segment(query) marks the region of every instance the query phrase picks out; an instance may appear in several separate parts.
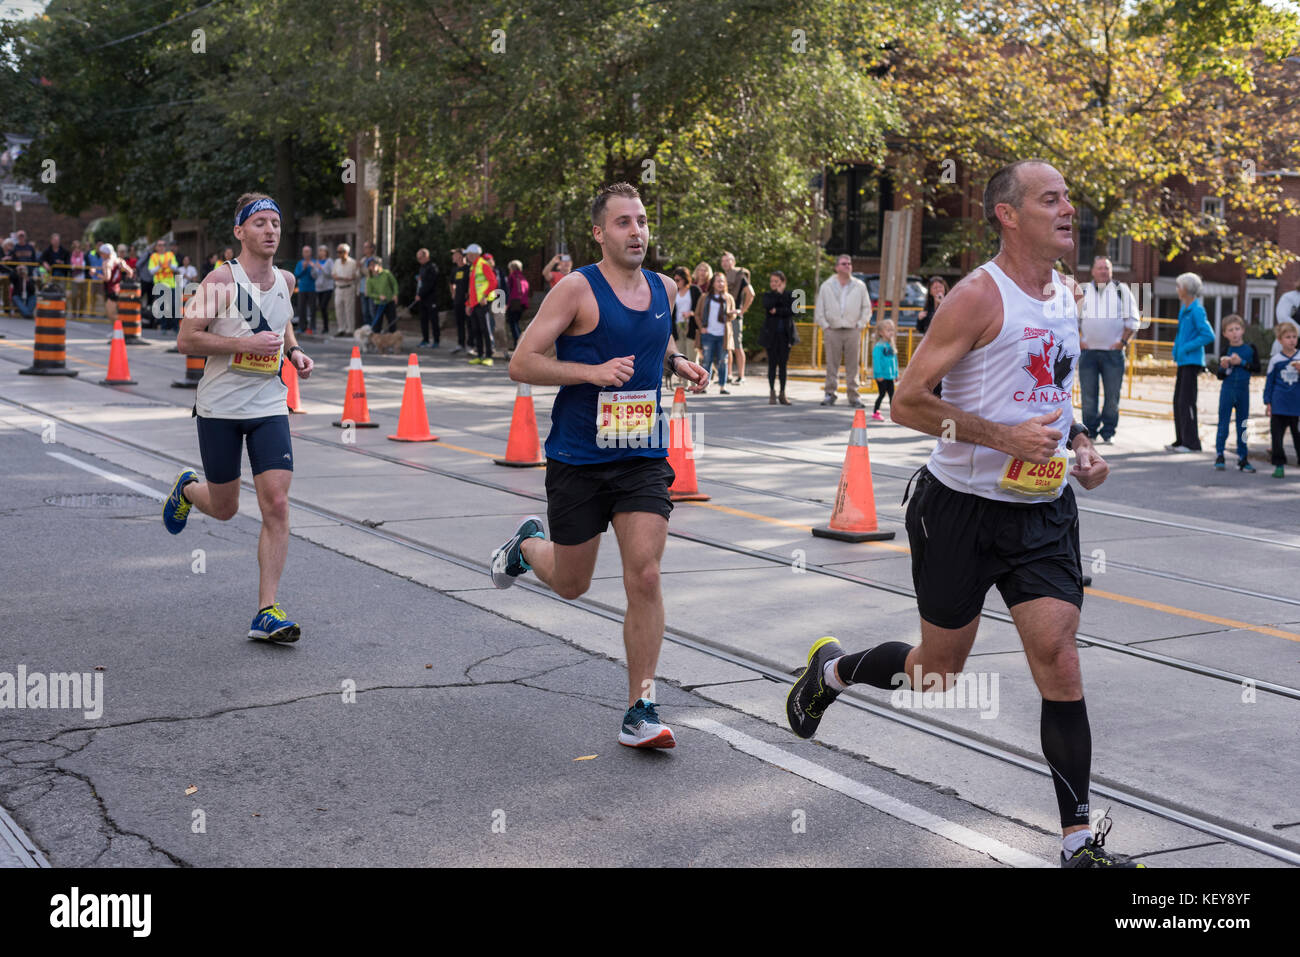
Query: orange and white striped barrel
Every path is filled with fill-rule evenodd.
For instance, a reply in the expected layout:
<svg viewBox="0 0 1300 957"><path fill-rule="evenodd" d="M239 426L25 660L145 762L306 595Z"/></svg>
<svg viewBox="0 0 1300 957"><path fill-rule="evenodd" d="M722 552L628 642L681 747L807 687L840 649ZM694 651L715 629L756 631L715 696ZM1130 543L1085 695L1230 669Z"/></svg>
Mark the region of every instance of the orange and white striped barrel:
<svg viewBox="0 0 1300 957"><path fill-rule="evenodd" d="M33 366L19 370L20 374L75 377L78 372L66 369L66 295L62 286L52 285L39 290L38 303L35 315L35 333Z"/></svg>
<svg viewBox="0 0 1300 957"><path fill-rule="evenodd" d="M142 335L141 316L141 286L138 280L124 279L120 285L118 304L118 316L122 322L125 341L129 344L137 344L147 342Z"/></svg>
<svg viewBox="0 0 1300 957"><path fill-rule="evenodd" d="M171 385L176 388L196 388L204 373L206 358L202 356L186 355L186 361L185 378L180 380L174 380Z"/></svg>

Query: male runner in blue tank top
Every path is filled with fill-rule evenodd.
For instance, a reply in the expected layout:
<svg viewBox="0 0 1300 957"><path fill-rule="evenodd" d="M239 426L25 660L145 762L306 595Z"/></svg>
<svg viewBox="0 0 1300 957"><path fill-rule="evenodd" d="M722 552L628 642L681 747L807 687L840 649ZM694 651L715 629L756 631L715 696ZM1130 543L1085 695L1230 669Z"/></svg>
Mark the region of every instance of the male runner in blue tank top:
<svg viewBox="0 0 1300 957"><path fill-rule="evenodd" d="M703 391L708 386L708 372L674 350L670 303L677 290L671 277L640 268L650 241L645 209L634 186L620 182L602 190L591 209L594 240L602 247L602 261L572 272L555 285L520 341L509 366L512 379L535 385L559 385L546 445L548 513L551 537L546 539L539 519L530 516L492 556L492 579L497 588L509 587L518 576L531 569L562 598L577 598L589 589L601 536L612 521L620 550L627 603L623 632L628 663L629 703L618 738L630 747L674 748L674 733L658 719L653 690L665 619L659 572L672 504L667 491L675 476L667 461L667 417L661 413L660 385L667 370L694 382L691 391Z"/></svg>
<svg viewBox="0 0 1300 957"><path fill-rule="evenodd" d="M848 656L833 637L813 643L806 669L787 699L787 719L799 737L812 737L828 705L850 684L859 682L882 688L910 687L916 691L951 688L973 645L986 592L995 583L1010 610L1041 697L1040 741L1053 777L1063 834L1060 862L1065 867L1141 867L1104 848L1109 816L1092 832L1088 804L1091 740L1075 638L1083 595L1076 502L1066 478L1067 442L1077 456L1070 472L1086 490L1100 486L1109 471L1081 425L1072 425L1071 389L1080 351L1075 295L1067 291L1052 263L1073 253L1073 208L1062 174L1044 161L1026 160L1006 165L991 177L984 195L984 215L1002 240L996 258L962 279L945 298L899 386L891 413L895 422L941 438L920 478L906 516L922 639L917 647L894 641ZM932 392L942 380L942 399Z"/></svg>

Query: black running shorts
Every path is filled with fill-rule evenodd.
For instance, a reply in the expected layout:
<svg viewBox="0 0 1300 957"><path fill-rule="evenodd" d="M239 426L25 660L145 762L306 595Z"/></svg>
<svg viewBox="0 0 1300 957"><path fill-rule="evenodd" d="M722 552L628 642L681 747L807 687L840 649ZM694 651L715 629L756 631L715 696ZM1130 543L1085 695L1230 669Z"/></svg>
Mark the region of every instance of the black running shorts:
<svg viewBox="0 0 1300 957"><path fill-rule="evenodd" d="M609 464L571 465L552 459L547 461L545 482L548 501L549 538L559 545L579 545L604 532L614 514L621 512L649 512L668 518L673 508L668 491L676 475L665 458L633 456Z"/></svg>
<svg viewBox="0 0 1300 957"><path fill-rule="evenodd" d="M980 613L989 587L996 584L1008 607L1040 597L1053 597L1082 607L1083 590L1077 507L1072 489L1067 485L1061 496L1052 502L1023 504L1002 502L950 489L923 469L905 516L911 550L913 580L922 619L943 628L956 629L968 624Z"/></svg>
<svg viewBox="0 0 1300 957"><path fill-rule="evenodd" d="M243 447L246 442L253 475L272 469L293 470L288 414L249 419L228 419L197 416L200 453L206 480L211 483L219 484L240 479Z"/></svg>

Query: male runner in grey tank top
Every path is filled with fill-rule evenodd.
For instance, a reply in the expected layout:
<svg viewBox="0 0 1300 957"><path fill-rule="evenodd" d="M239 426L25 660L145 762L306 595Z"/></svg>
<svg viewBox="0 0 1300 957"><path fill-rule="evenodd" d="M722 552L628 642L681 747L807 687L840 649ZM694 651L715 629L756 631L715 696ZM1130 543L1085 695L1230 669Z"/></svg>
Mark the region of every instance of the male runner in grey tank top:
<svg viewBox="0 0 1300 957"><path fill-rule="evenodd" d="M1045 161L1025 160L1005 166L991 177L984 195L985 217L1002 239L996 259L965 277L944 300L900 383L891 413L896 422L940 438L906 514L921 627L920 645L892 641L848 656L833 637L813 643L806 670L787 697L787 718L798 736L812 737L826 708L849 684L860 682L881 688L948 689L962 670L975 638L985 594L996 584L1010 610L1041 696L1041 746L1052 772L1063 834L1060 862L1065 867L1141 867L1104 847L1109 816L1092 832L1088 799L1091 741L1075 638L1083 596L1076 504L1066 479L1067 442L1077 457L1070 473L1085 490L1100 486L1109 471L1081 425L1071 428L1070 392L1079 354L1076 303L1052 268L1056 259L1073 255L1073 208L1063 176ZM932 392L944 380L942 399Z"/></svg>
<svg viewBox="0 0 1300 957"><path fill-rule="evenodd" d="M287 554L289 531L288 495L293 467L284 383L280 378L281 361L293 362L302 379L310 376L314 363L296 343L290 299L295 284L293 273L273 267L273 258L281 237L281 210L269 196L248 192L237 202L234 233L241 243L240 257L215 269L204 280L186 312L176 343L181 352L208 357L196 395L195 415L206 482L189 468L180 473L163 508L166 530L177 535L184 527L191 507L224 522L238 512L242 450L246 444L262 519L258 548L259 582L258 610L249 629L249 638L277 642L297 642L302 630L279 606L276 595Z"/></svg>

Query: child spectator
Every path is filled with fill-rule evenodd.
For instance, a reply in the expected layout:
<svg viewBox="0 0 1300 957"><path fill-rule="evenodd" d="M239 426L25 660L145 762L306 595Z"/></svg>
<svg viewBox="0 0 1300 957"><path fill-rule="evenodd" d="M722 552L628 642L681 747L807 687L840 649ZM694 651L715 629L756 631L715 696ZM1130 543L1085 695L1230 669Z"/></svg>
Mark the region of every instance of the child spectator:
<svg viewBox="0 0 1300 957"><path fill-rule="evenodd" d="M892 404L895 383L898 377L898 364L895 343L896 330L892 320L884 319L877 325L877 341L872 352L872 374L875 379L878 393L872 416L873 420L884 421L879 409L885 397L889 396L892 411Z"/></svg>
<svg viewBox="0 0 1300 957"><path fill-rule="evenodd" d="M1215 467L1216 471L1225 469L1225 447L1231 418L1234 408L1236 413L1236 435L1238 466L1242 472L1256 472L1247 459L1246 428L1249 412L1249 378L1260 371L1260 357L1254 346L1244 342L1245 324L1240 315L1232 314L1224 320L1223 329L1229 348L1222 355L1213 371L1221 381Z"/></svg>
<svg viewBox="0 0 1300 957"><path fill-rule="evenodd" d="M1264 389L1265 412L1269 415L1272 441L1272 463L1275 467L1272 474L1274 478L1283 478L1285 461L1283 442L1286 431L1290 431L1298 460L1300 460L1300 362L1297 358L1297 342L1300 337L1300 327L1289 320L1276 324L1277 341L1281 342L1281 349L1270 361Z"/></svg>
<svg viewBox="0 0 1300 957"><path fill-rule="evenodd" d="M377 333L397 331L396 301L398 292L397 281L391 272L384 268L382 258L371 255L368 286L369 297L372 303L372 331Z"/></svg>

